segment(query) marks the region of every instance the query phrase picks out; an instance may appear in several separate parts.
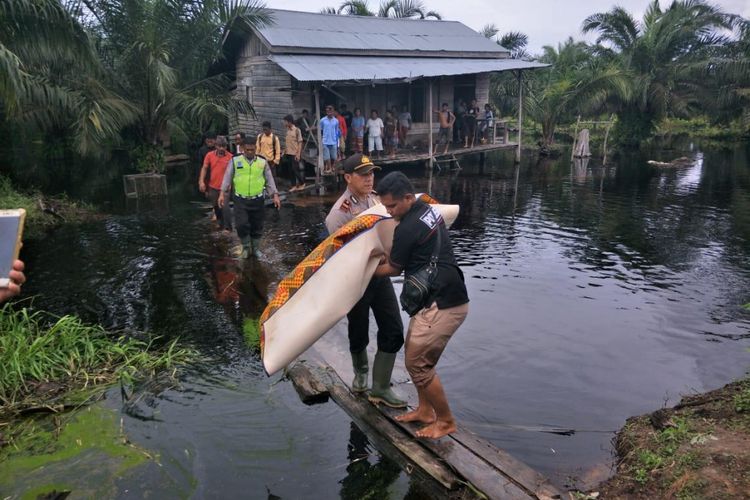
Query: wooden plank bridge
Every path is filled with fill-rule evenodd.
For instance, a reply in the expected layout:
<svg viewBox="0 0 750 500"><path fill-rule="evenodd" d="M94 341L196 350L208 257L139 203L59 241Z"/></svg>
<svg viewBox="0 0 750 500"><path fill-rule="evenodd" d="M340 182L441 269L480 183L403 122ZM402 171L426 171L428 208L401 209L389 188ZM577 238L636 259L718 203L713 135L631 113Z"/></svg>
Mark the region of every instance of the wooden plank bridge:
<svg viewBox="0 0 750 500"><path fill-rule="evenodd" d="M567 498L567 494L558 491L545 477L503 451L459 425L458 431L439 440L416 439L417 424L397 422L393 417L403 411L371 404L366 397L353 394L333 367L324 361L308 359L295 364L285 372L305 404L318 404L332 399L349 415L379 450L400 465L407 473L432 482L434 496L443 498L532 499L545 500Z"/></svg>

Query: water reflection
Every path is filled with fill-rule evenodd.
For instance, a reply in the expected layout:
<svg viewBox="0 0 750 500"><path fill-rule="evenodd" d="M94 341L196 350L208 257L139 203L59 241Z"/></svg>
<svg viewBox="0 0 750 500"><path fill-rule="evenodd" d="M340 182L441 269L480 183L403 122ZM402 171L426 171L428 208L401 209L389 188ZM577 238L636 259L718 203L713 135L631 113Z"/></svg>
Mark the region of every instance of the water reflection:
<svg viewBox="0 0 750 500"><path fill-rule="evenodd" d="M645 162L659 154L622 155L605 165L595 158L571 164L568 158L529 159L515 166L512 157L488 156L484 166L463 160L461 172L426 173L421 167L408 172L420 189L429 188L436 199L462 206L452 232L455 252L467 278L473 311L441 361L441 375L450 389L457 418L476 426L472 430L562 483L568 475L585 474L610 459L610 436L629 416L652 410L688 391L713 388L743 374L748 364L750 314L741 307L750 298L750 170L747 150L691 152L694 163L681 169L657 170ZM61 313L75 312L109 327L149 330L168 337L180 336L213 357L211 364L181 387L137 405L141 418L125 420L131 431L171 460L162 471L147 477L171 484L199 484L200 493L221 487L238 494L248 491L247 469L263 480L254 495L276 494L285 498L301 494L325 498L390 489L395 497L412 494L403 473L393 478L392 464L376 458L361 436L346 427L350 420L334 405L310 409L300 404L289 384L268 384L256 355L245 348L239 328L244 319L259 314L276 282L319 242L325 214L335 198L302 197L268 216L263 260L243 266L228 256L231 243L211 232L201 210L175 177L170 182L170 207L119 213L84 226L56 231L41 244L29 241L24 250L32 278L25 288L38 295L37 306ZM541 426L576 430L571 436L517 430ZM349 460L342 466L343 451L349 441ZM670 158L684 154L669 150Z"/></svg>
<svg viewBox="0 0 750 500"><path fill-rule="evenodd" d="M347 456L349 463L346 468L347 474L341 481L340 498L345 499L358 500L366 498L381 498L389 490L391 485L398 479L401 473L400 467L396 463L384 456L377 454L372 448L366 435L352 422L350 426L350 435L347 447Z"/></svg>

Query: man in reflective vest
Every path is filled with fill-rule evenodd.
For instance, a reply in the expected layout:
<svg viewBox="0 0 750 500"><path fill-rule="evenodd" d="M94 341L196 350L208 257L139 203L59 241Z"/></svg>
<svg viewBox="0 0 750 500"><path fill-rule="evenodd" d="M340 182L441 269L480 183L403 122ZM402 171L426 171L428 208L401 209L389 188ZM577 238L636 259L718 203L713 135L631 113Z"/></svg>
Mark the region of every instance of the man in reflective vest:
<svg viewBox="0 0 750 500"><path fill-rule="evenodd" d="M256 145L252 143L243 144L243 155L235 156L226 168L218 203L221 208L225 205L227 195L233 190L235 225L239 237L242 243L242 251L241 258L246 259L251 252L256 257L260 257L260 242L262 234L264 218L264 189L272 196L274 206L279 210L281 203L271 170L266 160L256 155Z"/></svg>

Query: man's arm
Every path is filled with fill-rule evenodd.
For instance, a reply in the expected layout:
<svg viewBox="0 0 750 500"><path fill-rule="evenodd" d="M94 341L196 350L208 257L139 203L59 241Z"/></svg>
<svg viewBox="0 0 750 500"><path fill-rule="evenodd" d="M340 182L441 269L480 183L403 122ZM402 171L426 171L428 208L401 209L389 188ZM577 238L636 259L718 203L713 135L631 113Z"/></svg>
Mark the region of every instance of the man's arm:
<svg viewBox="0 0 750 500"><path fill-rule="evenodd" d="M268 192L272 197L275 208L279 209L281 205L279 196L278 192L272 172L268 162L265 162L264 171L264 175Z"/></svg>
<svg viewBox="0 0 750 500"><path fill-rule="evenodd" d="M298 161L300 160L302 150L303 146L303 142L301 130L297 128L296 136L297 146L297 155L295 156L295 160Z"/></svg>
<svg viewBox="0 0 750 500"><path fill-rule="evenodd" d="M206 187L205 180L208 170L209 166L208 165L208 155L206 155L199 176L199 189L202 193L206 191Z"/></svg>
<svg viewBox="0 0 750 500"><path fill-rule="evenodd" d="M223 208L225 204L225 195L229 193L232 184L234 172L234 158L231 158L226 168L224 176L219 194L217 201L218 206Z"/></svg>
<svg viewBox="0 0 750 500"><path fill-rule="evenodd" d="M222 193L226 192L227 193L230 191L233 179L234 173L234 157L230 159L227 165L222 182L221 189Z"/></svg>
<svg viewBox="0 0 750 500"><path fill-rule="evenodd" d="M402 271L402 268L395 266L388 260L387 256L384 256L384 259L381 259L381 262L376 269L374 273L374 277L396 276L400 275Z"/></svg>
<svg viewBox="0 0 750 500"><path fill-rule="evenodd" d="M272 149L275 151L274 164L278 165L280 162L280 157L281 153L280 142L278 136L274 133L273 138L275 145L276 146Z"/></svg>

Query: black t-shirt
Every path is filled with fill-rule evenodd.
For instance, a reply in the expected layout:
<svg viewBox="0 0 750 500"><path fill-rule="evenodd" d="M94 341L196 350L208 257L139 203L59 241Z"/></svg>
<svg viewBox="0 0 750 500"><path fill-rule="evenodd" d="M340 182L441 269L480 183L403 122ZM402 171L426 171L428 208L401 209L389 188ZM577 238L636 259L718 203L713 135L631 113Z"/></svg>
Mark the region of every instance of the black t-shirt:
<svg viewBox="0 0 750 500"><path fill-rule="evenodd" d="M353 115L353 113L347 110L341 113L345 120L346 125L348 130L351 126Z"/></svg>
<svg viewBox="0 0 750 500"><path fill-rule="evenodd" d="M438 273L434 283L432 296L440 310L461 305L469 302L467 291L464 282L463 274L457 265L447 229L443 220L439 213L431 208L428 204L418 201L411 208L396 227L390 259L392 265L403 269L407 275L413 273L429 263L437 241L438 234L442 235L441 244L438 260Z"/></svg>

